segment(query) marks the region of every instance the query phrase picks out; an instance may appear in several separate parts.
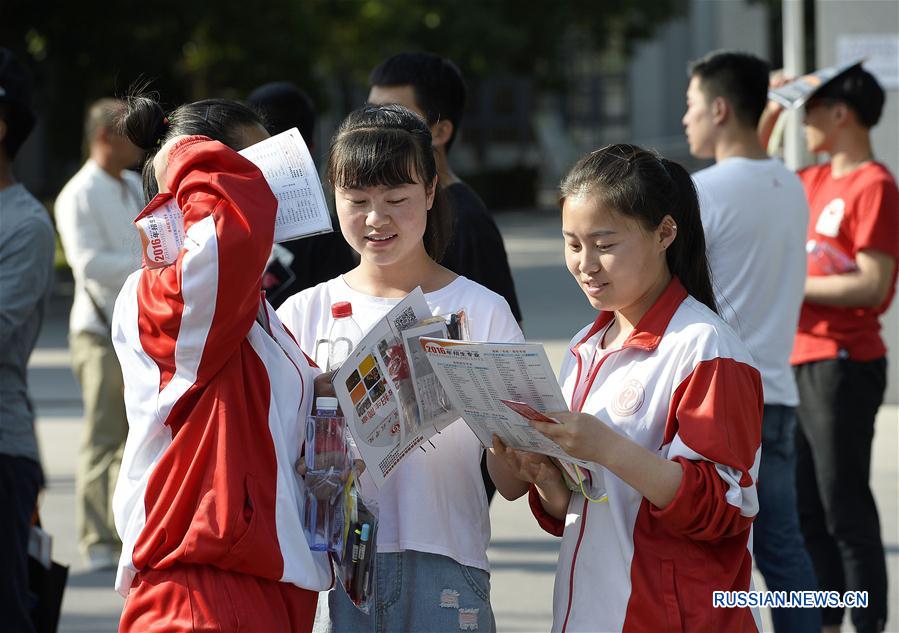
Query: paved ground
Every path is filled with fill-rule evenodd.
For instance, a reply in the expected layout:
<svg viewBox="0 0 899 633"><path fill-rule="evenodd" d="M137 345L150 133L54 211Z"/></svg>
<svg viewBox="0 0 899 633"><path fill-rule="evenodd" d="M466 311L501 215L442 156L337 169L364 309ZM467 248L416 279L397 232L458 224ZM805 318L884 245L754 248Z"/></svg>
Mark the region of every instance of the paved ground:
<svg viewBox="0 0 899 633"><path fill-rule="evenodd" d="M123 600L112 590L113 573L88 573L77 554L74 524L74 477L77 448L80 440L81 408L78 389L71 374L66 340L68 303L63 286L61 296L56 299L30 366L31 388L39 415L38 430L49 483L41 503L45 526L55 537L55 558L71 566L60 631L64 633L95 633L115 630ZM507 213L497 217L504 233L525 318L527 338L545 343L553 362L557 364L569 337L592 318L594 313L566 272L562 263L557 213ZM492 596L499 631L549 631L551 624L552 591L558 541L538 530L524 502L510 503L498 497L491 508L493 539L489 554L493 569ZM887 547L891 586L889 631L899 631L899 421L899 407L884 407L878 417L872 479L880 510L884 540ZM766 616L766 628L770 631L770 620Z"/></svg>

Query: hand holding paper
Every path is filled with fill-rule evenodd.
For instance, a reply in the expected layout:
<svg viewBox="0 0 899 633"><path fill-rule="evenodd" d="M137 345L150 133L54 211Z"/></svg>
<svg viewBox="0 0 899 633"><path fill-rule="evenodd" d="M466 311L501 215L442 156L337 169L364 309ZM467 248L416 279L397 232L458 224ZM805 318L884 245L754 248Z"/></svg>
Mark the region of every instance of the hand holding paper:
<svg viewBox="0 0 899 633"><path fill-rule="evenodd" d="M494 436L492 449L495 455L504 462L510 473L523 482L532 483L538 486L565 485L562 474L549 457L542 454L516 450L506 446L499 437Z"/></svg>
<svg viewBox="0 0 899 633"><path fill-rule="evenodd" d="M556 443L570 456L592 462L601 463L605 462L603 447L609 443L606 441L608 433L615 433L607 425L593 415L579 412L561 411L546 414L554 421L551 423L530 419L529 422L533 428Z"/></svg>

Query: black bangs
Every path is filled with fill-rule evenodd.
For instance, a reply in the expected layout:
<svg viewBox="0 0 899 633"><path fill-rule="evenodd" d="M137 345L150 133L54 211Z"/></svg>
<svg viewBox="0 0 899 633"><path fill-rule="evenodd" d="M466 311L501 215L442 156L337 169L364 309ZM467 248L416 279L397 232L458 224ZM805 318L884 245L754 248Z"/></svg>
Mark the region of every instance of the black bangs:
<svg viewBox="0 0 899 633"><path fill-rule="evenodd" d="M425 164L419 164L420 153L409 133L404 130L391 130L368 128L358 128L337 138L331 150L331 160L328 167L328 176L333 186L348 189L356 189L381 186L393 187L406 184L425 183L420 174L426 174L430 171Z"/></svg>

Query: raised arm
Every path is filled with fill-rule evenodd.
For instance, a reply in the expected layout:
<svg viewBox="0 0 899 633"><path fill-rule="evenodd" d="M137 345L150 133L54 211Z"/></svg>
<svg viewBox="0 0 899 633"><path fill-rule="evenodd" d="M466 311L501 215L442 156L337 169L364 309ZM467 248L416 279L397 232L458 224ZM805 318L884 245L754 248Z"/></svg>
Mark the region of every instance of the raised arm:
<svg viewBox="0 0 899 633"><path fill-rule="evenodd" d="M218 142L195 136L174 139L159 151L155 160L162 195L155 200L148 209L173 197L182 211L186 234L184 247L174 264L162 268L144 270L138 286L139 326L142 345L160 367L163 378L173 375L182 361L196 368L196 381L202 383L219 369L247 335L257 314L260 301L261 276L272 246L277 202L258 168L233 150Z"/></svg>

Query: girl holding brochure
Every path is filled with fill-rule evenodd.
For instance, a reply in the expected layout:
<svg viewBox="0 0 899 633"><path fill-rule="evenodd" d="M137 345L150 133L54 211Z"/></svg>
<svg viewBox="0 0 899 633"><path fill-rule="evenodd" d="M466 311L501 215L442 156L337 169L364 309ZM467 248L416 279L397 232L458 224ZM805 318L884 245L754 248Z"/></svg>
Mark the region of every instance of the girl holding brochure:
<svg viewBox="0 0 899 633"><path fill-rule="evenodd" d="M635 146L614 144L583 157L562 183L562 225L567 266L599 316L573 338L559 378L571 411L547 414L559 423L531 422L572 456L596 463L595 471L582 471L580 490L572 493L545 457L511 451L496 441L495 450L520 480L496 477L500 492L514 498L529 490L530 505L541 527L563 538L555 585L553 630L760 631L757 613L747 608L714 608L713 592L751 589L751 525L757 510L756 486L763 401L760 375L744 345L716 313L697 198L690 176L681 166Z"/></svg>
<svg viewBox="0 0 899 633"><path fill-rule="evenodd" d="M420 285L432 314L448 314L464 309L469 318L471 339L507 342L524 340L505 299L437 264L450 237L451 217L441 198L428 123L401 105L366 106L350 114L332 139L327 171L335 193L335 202L342 233L362 260L352 271L291 297L277 310L281 319L294 334L302 349L309 351L329 332L332 304L348 300L363 331L367 331L411 291ZM375 589L376 602L369 617L355 608L341 588L331 592L328 600L333 631L421 631L470 629L489 631L496 628L490 604L489 570L486 553L490 532L487 500L480 472L481 444L465 423L459 419L432 439L433 445L409 455L378 491L365 473L361 479L362 491L379 503Z"/></svg>
<svg viewBox="0 0 899 633"><path fill-rule="evenodd" d="M277 203L259 168L236 152L268 136L256 114L235 101L209 100L183 105L167 115L153 99L132 97L125 125L132 142L151 152L144 170L146 196L159 192L139 217L143 218L173 198L182 212L187 239L173 264L141 268L128 278L116 304L112 327L114 345L123 369L129 431L113 503L116 523L124 544L115 586L126 598L119 631L179 630L272 631L311 631L319 591L333 584L327 555L310 551L301 528L303 481L294 472L306 416L311 410L318 373L260 295L260 279L272 246Z"/></svg>

